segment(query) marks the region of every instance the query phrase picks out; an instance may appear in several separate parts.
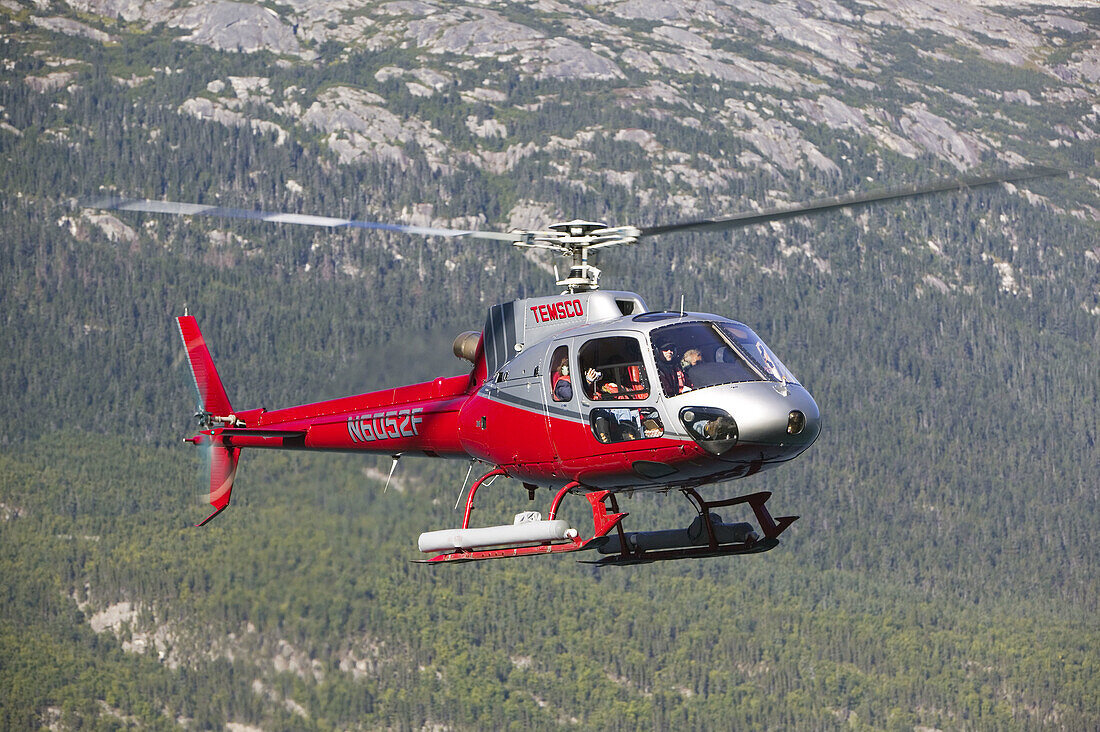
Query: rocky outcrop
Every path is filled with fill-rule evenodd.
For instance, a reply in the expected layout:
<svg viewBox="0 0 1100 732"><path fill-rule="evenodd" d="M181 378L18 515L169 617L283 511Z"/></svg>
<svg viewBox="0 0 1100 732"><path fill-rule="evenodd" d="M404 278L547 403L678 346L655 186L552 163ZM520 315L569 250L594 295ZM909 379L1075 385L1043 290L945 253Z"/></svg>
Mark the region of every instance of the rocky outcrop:
<svg viewBox="0 0 1100 732"><path fill-rule="evenodd" d="M214 80L206 91L181 103L178 111L212 123L247 128L285 140L290 134L318 134L340 163L380 159L407 166L414 154L440 172L469 164L493 174L506 174L533 157L568 152L550 163L549 179L576 187L607 183L629 189L642 201L658 193L639 171L604 169L593 147L605 140L639 144L657 178L674 187L688 208L699 194L718 195L745 168L759 167L776 176L839 175L849 163L845 146L916 159L926 155L965 171L996 159L1007 165L1023 164L1036 140L1055 150L1100 139L1100 46L1090 25L1070 10L1032 7L1007 11L985 0L868 0L855 4L826 0L625 0L597 6L563 0L539 0L522 6L402 0L378 4L357 0L295 0L273 6L223 0L71 0L81 19L31 15L37 27L109 43L110 35L92 22L95 16L186 29L183 41L230 51L275 53L282 65L311 64L318 43L337 40L350 51L391 52L403 60L374 69L357 86L272 91L260 76ZM531 139L528 127L511 115L540 113L544 98L514 106L511 89L518 80L603 82L588 98L593 105L613 105L670 130L660 141L640 122L631 122L632 131L593 129L569 138ZM32 88L47 93L73 85L75 60L54 60L25 79ZM676 141L696 133L737 138L737 151L705 158ZM419 114L409 99L468 105L443 125ZM1035 125L1046 109L1081 109L1081 113L1054 124ZM1098 206L1086 202L1073 209L1088 217ZM0 123L0 130L19 134L9 123Z"/></svg>
<svg viewBox="0 0 1100 732"><path fill-rule="evenodd" d="M341 86L331 88L322 93L301 117L304 124L326 133L325 142L339 157L342 162L352 162L364 157L390 160L405 165L410 161L404 151L405 144L414 141L435 166L446 167L448 150L438 138L438 133L423 122L412 118L402 118L383 107L385 100L377 94L354 88Z"/></svg>
<svg viewBox="0 0 1100 732"><path fill-rule="evenodd" d="M195 6L173 15L169 24L192 31L184 40L223 50L250 52L266 50L279 54L299 54L300 48L292 26L285 25L275 12L265 7L220 0L212 4Z"/></svg>

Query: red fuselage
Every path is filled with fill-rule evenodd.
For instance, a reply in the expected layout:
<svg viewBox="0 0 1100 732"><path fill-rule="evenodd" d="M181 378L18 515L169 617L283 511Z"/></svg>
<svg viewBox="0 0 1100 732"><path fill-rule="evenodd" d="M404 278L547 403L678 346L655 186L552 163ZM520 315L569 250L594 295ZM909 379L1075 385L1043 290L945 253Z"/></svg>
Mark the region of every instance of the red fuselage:
<svg viewBox="0 0 1100 732"><path fill-rule="evenodd" d="M492 307L474 353L463 354L474 366L469 374L272 411L258 409L233 413L193 317L179 319L209 429L193 441L211 440L223 453L225 467L211 477L211 494L232 483L239 448L305 449L478 460L528 484L558 488L573 483L590 490L682 489L747 476L795 458L815 441L821 426L815 401L751 329L727 318L697 313L647 312L637 295L602 291L516 301Z"/></svg>
<svg viewBox="0 0 1100 732"><path fill-rule="evenodd" d="M476 459L503 468L509 476L530 483L558 488L574 480L593 488L630 489L660 489L670 486L693 486L747 476L797 456L813 441L742 441L721 456L713 455L692 438L667 431L662 435L606 444L596 439L589 423L580 417L550 416L544 408L506 403L487 386L476 389L473 376L455 376L418 384L273 411L254 410L236 415L247 426L214 430L228 446L339 451L391 455ZM691 402L719 400L729 387L714 387L694 393ZM687 394L665 400L673 410L676 402L688 402Z"/></svg>

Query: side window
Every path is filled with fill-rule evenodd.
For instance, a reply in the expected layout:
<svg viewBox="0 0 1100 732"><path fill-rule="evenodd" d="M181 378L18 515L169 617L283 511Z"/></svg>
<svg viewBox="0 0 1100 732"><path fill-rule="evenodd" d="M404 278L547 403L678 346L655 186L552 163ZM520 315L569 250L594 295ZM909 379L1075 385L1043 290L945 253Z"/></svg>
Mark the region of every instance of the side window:
<svg viewBox="0 0 1100 732"><path fill-rule="evenodd" d="M592 410L590 420L593 433L598 441L604 444L659 437L663 436L663 428L657 410L647 407L597 408Z"/></svg>
<svg viewBox="0 0 1100 732"><path fill-rule="evenodd" d="M550 390L553 400L557 402L566 402L572 400L573 390L568 361L568 347L563 345L555 349L550 360L550 369L548 374Z"/></svg>
<svg viewBox="0 0 1100 732"><path fill-rule="evenodd" d="M578 376L587 397L592 400L636 400L649 398L650 387L643 362L639 342L633 337L617 336L590 340L581 347L578 356L580 372Z"/></svg>

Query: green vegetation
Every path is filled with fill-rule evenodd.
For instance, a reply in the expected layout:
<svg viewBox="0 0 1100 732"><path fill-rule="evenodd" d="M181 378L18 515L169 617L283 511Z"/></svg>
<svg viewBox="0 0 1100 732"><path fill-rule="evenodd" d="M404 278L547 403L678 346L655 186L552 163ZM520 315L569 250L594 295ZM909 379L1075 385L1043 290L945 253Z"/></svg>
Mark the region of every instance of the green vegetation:
<svg viewBox="0 0 1100 732"><path fill-rule="evenodd" d="M551 726L564 717L597 727L832 726L839 717L875 726L1040 726L1056 718L1069 727L1090 727L1097 689L1096 626L1082 616L1026 603L976 584L974 601L937 591L943 559L916 571L863 566L849 545L851 566L813 550L827 540L818 522L831 512L815 508L789 545L762 557L648 567L643 571L593 570L567 560L432 568L407 563L417 531L453 520L446 491L433 506L434 488L400 493L363 478L358 457L247 454L235 508L202 532L186 524L203 510L178 498L197 473L186 450L128 447L123 471L116 440L64 434L10 451L3 464L5 504L21 506L22 515L1 525L4 576L14 579L4 603L5 697L19 715L55 705L71 715L97 716L94 698L149 725L184 716L218 727L228 721L323 729L332 726L417 726L430 721L473 727ZM98 636L79 620L70 594L143 604L145 619ZM309 711L309 719L281 714L287 708L249 693L257 680L278 700L292 699ZM864 549L875 558L933 551L901 546L887 538ZM120 642L133 643L158 627L167 631L143 656L121 653ZM515 505L501 487L480 506L488 515ZM639 499L630 506L643 516L670 513L660 500ZM437 474L453 489L463 472L454 466ZM369 672L356 680L346 669L361 661ZM155 663L157 648L180 669ZM60 659L55 667L31 662L40 656Z"/></svg>
<svg viewBox="0 0 1100 732"><path fill-rule="evenodd" d="M819 400L826 422L819 444L795 463L710 494L774 490L773 510L802 515L775 551L758 556L599 570L561 558L430 568L412 563L418 533L451 525L466 463L404 459L388 492L376 478L389 464L355 456L246 452L231 509L201 531L201 459L178 440L192 429L187 378L173 318L187 304L206 334L235 407L277 407L460 372L449 345L456 332L479 328L490 303L549 291L548 273L519 253L487 244L426 241L377 233L309 231L249 223L118 215L128 230L114 240L75 204L80 197L111 193L393 221L409 206L431 202L435 216L477 215L500 227L518 202L553 204L561 215L643 224L688 218L673 197L694 193L707 216L780 192L791 200L942 175L953 168L935 157L906 158L854 133L804 123L799 132L844 169L839 177L730 163L754 147L732 130L691 127L673 101L620 105L629 85L520 78L503 63L448 68L463 92L491 81L524 109L465 102L455 89L426 99L373 75L386 65L417 68L415 48L366 52L323 43L316 66L281 68L265 55L226 54L112 26L120 42L107 46L38 31L6 34L0 100L0 180L0 391L8 417L0 445L0 729L224 728L230 722L276 729L424 728L889 729L1100 728L1100 545L1098 531L1100 292L1095 223L993 188L735 234L644 243L602 262L606 286L638 291L654 310L678 304L740 318L762 334ZM451 170L434 169L413 142L404 147L409 162L338 163L316 132L275 113L289 139L196 119L178 111L216 79L265 75L278 103L292 86L307 105L329 85L354 85L385 96L387 110L431 124L452 151L498 151L532 142L539 149L501 175L459 158ZM903 81L914 77L975 99L975 123L1035 162L1095 161L1092 143L1051 149L1043 135L1087 112L1081 103L1024 107L979 93L1059 86L1058 80L981 61L981 80L905 46L937 48L944 38L897 33L897 63L880 77L883 107L897 113L918 97ZM616 130L643 129L696 173L725 160L726 182L699 192ZM682 77L707 123L729 97L779 109L796 97ZM685 526L692 516L676 495L627 499L631 528ZM481 492L476 520L493 524L528 506L524 490L502 481ZM1095 195L1081 179L1038 181L1028 189L1068 210ZM66 87L36 92L24 79L51 72L46 55L81 59ZM505 122L508 140L480 141L465 125L468 116ZM953 116L961 103L936 91L929 111ZM550 135L568 139L593 134L579 149L546 148ZM582 504L566 501L563 516L587 527ZM636 174L631 186L606 181L603 169ZM836 94L859 107L865 91L856 86Z"/></svg>

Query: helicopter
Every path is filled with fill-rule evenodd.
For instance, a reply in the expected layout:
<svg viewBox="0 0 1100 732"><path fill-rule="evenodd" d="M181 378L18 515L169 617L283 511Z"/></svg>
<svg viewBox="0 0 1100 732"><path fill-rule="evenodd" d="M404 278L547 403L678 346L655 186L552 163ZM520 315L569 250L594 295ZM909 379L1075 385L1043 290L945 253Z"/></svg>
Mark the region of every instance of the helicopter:
<svg viewBox="0 0 1100 732"><path fill-rule="evenodd" d="M489 468L469 486L461 527L423 532L416 543L425 563L436 564L587 551L596 565L621 565L766 552L779 545L779 537L799 516L772 517L767 491L708 501L699 491L706 485L749 477L797 458L814 444L822 429L822 415L812 395L750 326L722 315L678 310L651 310L636 293L600 289L595 253L661 235L686 232L718 232L881 202L1064 174L1058 169L1033 166L990 175L939 180L933 183L841 196L730 216L641 228L578 220L552 224L544 230L501 232L437 228L288 213L273 213L189 203L110 197L88 202L85 208L162 214L238 218L324 227L373 229L423 236L500 241L517 247L552 251L571 260L567 276L557 281L559 294L515 299L490 306L482 330L460 333L453 342L454 355L470 364L466 374L275 410L233 408L195 317L186 312L176 319L197 393L198 432L184 441L208 451L210 514L196 526L207 524L230 505L241 450L248 448L354 452L391 456L390 477L400 457L412 456L469 460ZM547 512L520 511L511 524L470 527L477 491L501 475L520 481L532 501L540 487L554 493ZM698 513L687 528L627 532L618 501L639 491L682 492ZM583 534L557 515L564 498L584 496L592 515L592 530ZM756 523L726 522L716 510L747 505Z"/></svg>

